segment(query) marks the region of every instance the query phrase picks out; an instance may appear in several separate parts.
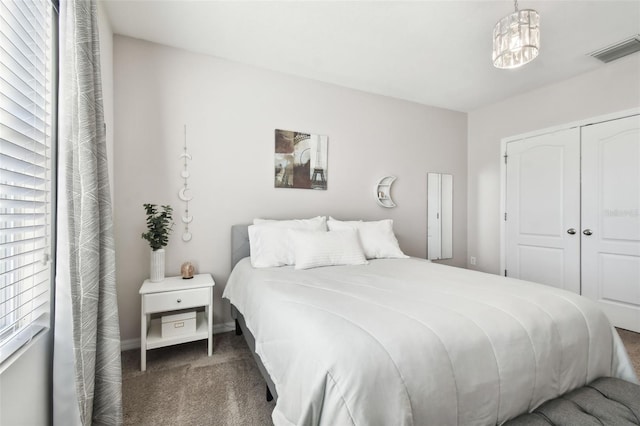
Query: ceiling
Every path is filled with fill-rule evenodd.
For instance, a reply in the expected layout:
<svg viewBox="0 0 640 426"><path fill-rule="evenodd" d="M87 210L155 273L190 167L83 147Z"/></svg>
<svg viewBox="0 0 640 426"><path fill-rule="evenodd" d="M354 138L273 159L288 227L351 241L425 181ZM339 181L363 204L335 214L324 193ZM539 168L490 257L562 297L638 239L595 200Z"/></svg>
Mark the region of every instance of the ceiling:
<svg viewBox="0 0 640 426"><path fill-rule="evenodd" d="M346 87L449 109L467 112L488 104L601 67L607 66L586 54L640 33L640 0L561 1L519 0L520 9L533 8L539 12L541 21L541 48L539 58L518 70L498 70L491 64L492 30L495 23L514 9L510 1L318 1L255 1L157 0L100 0L104 5L115 33Z"/></svg>

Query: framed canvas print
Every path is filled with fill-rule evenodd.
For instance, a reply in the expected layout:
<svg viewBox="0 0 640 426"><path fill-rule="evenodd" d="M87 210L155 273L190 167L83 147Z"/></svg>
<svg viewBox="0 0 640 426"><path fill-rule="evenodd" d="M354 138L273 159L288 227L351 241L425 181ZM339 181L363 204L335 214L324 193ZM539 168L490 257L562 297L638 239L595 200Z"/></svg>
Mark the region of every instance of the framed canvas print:
<svg viewBox="0 0 640 426"><path fill-rule="evenodd" d="M275 129L274 184L276 188L322 189L327 190L328 152L328 136L294 131Z"/></svg>

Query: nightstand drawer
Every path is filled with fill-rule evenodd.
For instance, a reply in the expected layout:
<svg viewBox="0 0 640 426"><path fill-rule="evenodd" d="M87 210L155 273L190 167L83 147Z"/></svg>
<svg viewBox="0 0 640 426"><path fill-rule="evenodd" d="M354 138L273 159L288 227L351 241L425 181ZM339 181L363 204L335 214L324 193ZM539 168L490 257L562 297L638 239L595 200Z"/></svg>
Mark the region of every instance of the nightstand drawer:
<svg viewBox="0 0 640 426"><path fill-rule="evenodd" d="M210 288L201 288L199 289L194 289L159 293L155 294L147 294L143 296L146 313L174 310L208 305L211 303L209 299L210 292Z"/></svg>

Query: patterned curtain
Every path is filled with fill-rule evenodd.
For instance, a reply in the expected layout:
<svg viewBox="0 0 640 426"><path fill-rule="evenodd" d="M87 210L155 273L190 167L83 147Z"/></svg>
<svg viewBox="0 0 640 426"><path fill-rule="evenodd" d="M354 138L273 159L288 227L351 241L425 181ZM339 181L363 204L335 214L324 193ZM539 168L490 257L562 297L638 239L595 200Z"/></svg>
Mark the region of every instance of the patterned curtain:
<svg viewBox="0 0 640 426"><path fill-rule="evenodd" d="M122 425L120 340L115 280L115 263L112 212L106 156L106 132L103 113L96 0L61 0L60 5L60 81L57 234L56 285L56 308L54 351L54 425Z"/></svg>

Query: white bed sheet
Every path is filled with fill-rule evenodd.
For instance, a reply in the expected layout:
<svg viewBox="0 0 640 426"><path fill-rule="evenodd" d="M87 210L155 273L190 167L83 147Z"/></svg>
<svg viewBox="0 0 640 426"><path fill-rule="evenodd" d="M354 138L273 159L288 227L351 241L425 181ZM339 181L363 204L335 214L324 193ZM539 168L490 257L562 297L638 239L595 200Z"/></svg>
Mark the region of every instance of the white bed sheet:
<svg viewBox="0 0 640 426"><path fill-rule="evenodd" d="M223 295L243 313L248 327L256 338L256 351L274 382L279 397L272 416L275 425L480 425L499 424L548 400L601 376L613 376L638 383L635 373L618 335L594 303L575 294L542 285L441 265L420 259L383 259L371 261L369 265L339 266L297 271L292 267L253 269L247 257L239 262L230 277Z"/></svg>

